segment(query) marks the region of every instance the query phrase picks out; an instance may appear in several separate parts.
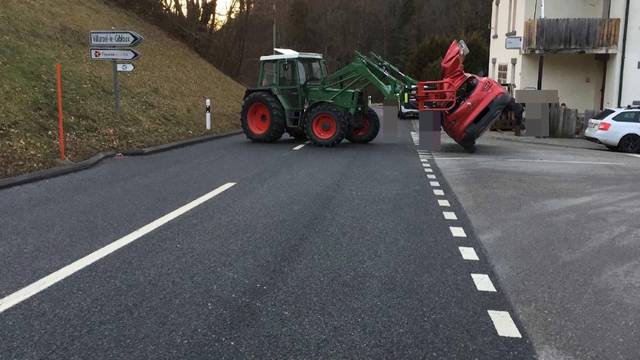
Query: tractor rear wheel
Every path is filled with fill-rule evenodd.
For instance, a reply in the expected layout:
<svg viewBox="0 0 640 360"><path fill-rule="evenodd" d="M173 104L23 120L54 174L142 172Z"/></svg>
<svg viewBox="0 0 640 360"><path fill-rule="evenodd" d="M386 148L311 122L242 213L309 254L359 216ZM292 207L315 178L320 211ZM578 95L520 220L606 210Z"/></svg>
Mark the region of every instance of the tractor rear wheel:
<svg viewBox="0 0 640 360"><path fill-rule="evenodd" d="M332 104L320 104L312 109L306 117L304 125L305 132L313 144L318 146L331 147L341 142L345 136L347 128L347 124L344 110L337 106Z"/></svg>
<svg viewBox="0 0 640 360"><path fill-rule="evenodd" d="M268 92L261 91L249 94L243 101L241 116L241 126L247 138L255 142L273 142L279 139L283 134L285 130L285 113L277 98Z"/></svg>
<svg viewBox="0 0 640 360"><path fill-rule="evenodd" d="M367 114L362 118L363 127L358 129L350 129L346 136L349 141L353 143L367 143L373 140L378 134L380 127L380 123L379 118L376 112L372 109L368 109Z"/></svg>

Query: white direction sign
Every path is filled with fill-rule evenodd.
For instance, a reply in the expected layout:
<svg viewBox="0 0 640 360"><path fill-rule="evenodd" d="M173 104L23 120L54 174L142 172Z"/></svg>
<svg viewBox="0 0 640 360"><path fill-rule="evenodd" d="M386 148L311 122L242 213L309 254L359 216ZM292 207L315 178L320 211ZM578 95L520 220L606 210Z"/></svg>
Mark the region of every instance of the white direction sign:
<svg viewBox="0 0 640 360"><path fill-rule="evenodd" d="M115 30L111 31L90 31L90 46L119 47L133 47L138 45L144 38L139 34L133 31L122 31Z"/></svg>
<svg viewBox="0 0 640 360"><path fill-rule="evenodd" d="M107 49L91 48L90 51L90 55L92 60L136 60L141 55L135 51L131 49Z"/></svg>
<svg viewBox="0 0 640 360"><path fill-rule="evenodd" d="M121 63L123 64L117 64L117 71L120 72L132 72L134 69L135 68L133 64L125 63Z"/></svg>

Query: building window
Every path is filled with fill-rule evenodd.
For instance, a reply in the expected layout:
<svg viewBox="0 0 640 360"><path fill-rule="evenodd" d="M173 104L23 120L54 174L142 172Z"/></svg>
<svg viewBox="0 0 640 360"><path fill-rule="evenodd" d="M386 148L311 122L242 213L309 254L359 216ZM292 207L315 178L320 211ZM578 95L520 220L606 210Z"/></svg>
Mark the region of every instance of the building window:
<svg viewBox="0 0 640 360"><path fill-rule="evenodd" d="M499 64L498 67L498 83L502 84L506 84L507 83L507 79L508 65L506 64Z"/></svg>

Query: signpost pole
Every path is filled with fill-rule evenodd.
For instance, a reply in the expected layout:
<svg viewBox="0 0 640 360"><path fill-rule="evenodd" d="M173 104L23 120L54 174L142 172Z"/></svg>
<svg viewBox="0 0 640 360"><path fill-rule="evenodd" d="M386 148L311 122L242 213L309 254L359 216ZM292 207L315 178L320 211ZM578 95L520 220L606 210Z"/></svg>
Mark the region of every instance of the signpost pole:
<svg viewBox="0 0 640 360"><path fill-rule="evenodd" d="M113 80L114 95L115 103L115 110L116 114L119 114L120 108L119 86L118 77L117 64L115 60L113 62L112 60Z"/></svg>

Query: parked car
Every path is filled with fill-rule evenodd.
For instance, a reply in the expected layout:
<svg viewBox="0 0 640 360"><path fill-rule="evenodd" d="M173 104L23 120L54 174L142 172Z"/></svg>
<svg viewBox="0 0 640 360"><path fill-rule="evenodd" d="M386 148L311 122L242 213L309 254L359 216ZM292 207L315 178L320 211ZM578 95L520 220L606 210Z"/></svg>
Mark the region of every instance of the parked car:
<svg viewBox="0 0 640 360"><path fill-rule="evenodd" d="M617 150L630 153L636 153L640 152L640 107L634 106L635 107L617 108L612 108L606 109L593 118L589 120L587 129L585 131L585 139L602 144L612 150Z"/></svg>
<svg viewBox="0 0 640 360"><path fill-rule="evenodd" d="M419 118L419 111L415 102L411 102L406 103L400 102L399 106L398 117L400 119L408 119L412 118L416 119Z"/></svg>

